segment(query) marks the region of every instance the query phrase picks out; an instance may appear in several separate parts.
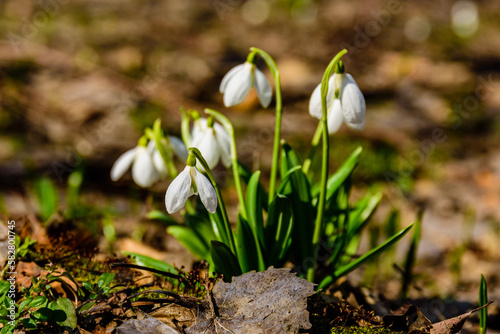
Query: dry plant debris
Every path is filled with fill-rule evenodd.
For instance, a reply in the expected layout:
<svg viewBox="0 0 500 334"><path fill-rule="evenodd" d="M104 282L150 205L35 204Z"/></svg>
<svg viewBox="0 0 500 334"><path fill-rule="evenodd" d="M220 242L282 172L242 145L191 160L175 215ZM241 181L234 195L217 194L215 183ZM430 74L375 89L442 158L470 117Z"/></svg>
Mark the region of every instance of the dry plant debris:
<svg viewBox="0 0 500 334"><path fill-rule="evenodd" d="M234 278L232 283L217 282L205 301L200 308L199 313L194 325L186 329L187 334L203 333L296 333L301 329L311 329L307 307L307 298L315 293L313 284L291 273L289 269L278 269L270 267L266 272L249 273Z"/></svg>

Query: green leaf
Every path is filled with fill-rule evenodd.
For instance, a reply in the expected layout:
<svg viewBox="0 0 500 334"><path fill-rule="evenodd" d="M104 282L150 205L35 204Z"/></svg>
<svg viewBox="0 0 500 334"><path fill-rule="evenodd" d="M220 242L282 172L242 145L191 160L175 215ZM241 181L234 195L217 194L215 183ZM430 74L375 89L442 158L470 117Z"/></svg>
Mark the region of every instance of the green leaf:
<svg viewBox="0 0 500 334"><path fill-rule="evenodd" d="M486 305L488 303L487 292L487 286L486 281L482 273L481 276L479 294L479 307ZM479 310L479 327L480 325L479 332L480 334L484 334L486 333L487 323L487 307L484 307Z"/></svg>
<svg viewBox="0 0 500 334"><path fill-rule="evenodd" d="M34 187L36 199L38 204L39 214L42 221L46 222L57 212L59 204L59 194L57 189L49 177L43 177L35 181Z"/></svg>
<svg viewBox="0 0 500 334"><path fill-rule="evenodd" d="M330 284L340 277L346 275L360 266L374 258L378 256L397 242L417 223L413 223L396 234L377 247L371 250L355 260L344 266L336 270L333 274L328 276L322 280L318 287L320 289L327 287Z"/></svg>
<svg viewBox="0 0 500 334"><path fill-rule="evenodd" d="M329 202L334 194L345 181L349 177L353 171L357 164L357 160L362 151L362 147L358 147L344 162L341 167L337 170L335 174L328 179L327 184L327 202Z"/></svg>
<svg viewBox="0 0 500 334"><path fill-rule="evenodd" d="M51 306L47 307L40 308L32 313L32 316L37 320L42 322L50 320L54 319L53 318L53 310L49 308Z"/></svg>
<svg viewBox="0 0 500 334"><path fill-rule="evenodd" d="M34 308L39 307L45 304L48 300L45 296L38 296L34 298L29 305L29 308Z"/></svg>
<svg viewBox="0 0 500 334"><path fill-rule="evenodd" d="M35 320L36 319L29 318L25 318L21 319L21 322L25 328L26 327L28 329L34 330L32 329L37 329L37 324Z"/></svg>
<svg viewBox="0 0 500 334"><path fill-rule="evenodd" d="M121 253L127 256L130 256L133 261L138 265L146 267L176 274L178 273L176 269L171 265L162 261L137 253L121 251L123 252Z"/></svg>
<svg viewBox="0 0 500 334"><path fill-rule="evenodd" d="M147 213L147 219L160 221L164 223L168 226L173 225L178 225L178 222L169 215L161 211L157 210L153 210Z"/></svg>
<svg viewBox="0 0 500 334"><path fill-rule="evenodd" d="M247 191L247 209L248 221L251 227L254 234L258 239L261 244L264 244L263 236L263 224L262 199L261 193L259 190L259 183L260 171L256 171L252 176L248 184Z"/></svg>
<svg viewBox="0 0 500 334"><path fill-rule="evenodd" d="M18 322L16 320L14 326L4 323L4 325L2 329L0 330L0 334L12 334L14 331L16 327ZM30 318L24 318L26 319L21 319L21 321L23 324L23 326L29 329L36 329L36 322L34 322L34 320ZM28 327L30 326L29 322L31 321L34 323L34 327ZM27 325L26 327L25 323L26 321Z"/></svg>
<svg viewBox="0 0 500 334"><path fill-rule="evenodd" d="M98 279L97 284L98 288L102 288L107 286L111 283L115 276L115 274L113 273L102 273Z"/></svg>
<svg viewBox="0 0 500 334"><path fill-rule="evenodd" d="M293 214L290 200L286 197L278 194L270 205L269 210L269 214L265 229L267 245L269 245L268 256L268 264L278 267L284 263L284 259L290 246L292 241L293 221Z"/></svg>
<svg viewBox="0 0 500 334"><path fill-rule="evenodd" d="M240 162L238 160L238 172L240 176L247 185L248 185L249 182L251 177L252 177L252 173L250 169L249 169L244 165ZM259 191L261 195L261 203L262 207L266 212L268 209L268 194L264 187L259 183Z"/></svg>
<svg viewBox="0 0 500 334"><path fill-rule="evenodd" d="M254 237L252 229L247 220L246 220L238 213L237 238L238 260L241 267L242 272L248 272L252 270L258 270L259 266L259 262L257 253L256 244L258 243Z"/></svg>
<svg viewBox="0 0 500 334"><path fill-rule="evenodd" d="M193 215L185 214L184 219L186 224L196 235L199 240L203 243L207 253L209 253L210 243L211 240L219 240L214 230L214 226L217 230L217 224L213 225L208 215Z"/></svg>
<svg viewBox="0 0 500 334"><path fill-rule="evenodd" d="M24 309L30 305L33 300L33 297L27 297L26 299L21 302L18 308L18 313L21 314L24 310Z"/></svg>
<svg viewBox="0 0 500 334"><path fill-rule="evenodd" d="M88 290L88 291L92 291L94 290L92 286L89 282L83 282L82 284L84 288Z"/></svg>
<svg viewBox="0 0 500 334"><path fill-rule="evenodd" d="M369 193L359 201L355 205L349 216L349 223L347 233L347 238L348 244L346 248L346 254L354 254L358 249L359 244L361 237L362 232L368 223L375 210L380 202L382 198L382 192L378 192L373 195Z"/></svg>
<svg viewBox="0 0 500 334"><path fill-rule="evenodd" d="M401 294L402 300L407 298L410 285L413 278L413 269L416 259L417 249L420 241L421 233L421 223L423 215L423 210L418 212L416 221L414 222L415 227L412 232L412 236L409 249L406 258L404 268L402 287Z"/></svg>
<svg viewBox="0 0 500 334"><path fill-rule="evenodd" d="M203 241L189 228L184 226L169 226L166 232L173 236L187 249L194 255L201 259L206 259L209 253L209 248L207 248Z"/></svg>
<svg viewBox="0 0 500 334"><path fill-rule="evenodd" d="M215 268L216 271L224 275L224 281L229 282L233 276L238 276L242 274L241 268L236 257L232 252L229 247L222 243L217 241L212 241L210 251Z"/></svg>
<svg viewBox="0 0 500 334"><path fill-rule="evenodd" d="M286 196L291 202L291 206L293 213L294 221L299 223L293 225L292 240L292 248L295 258L302 259L313 256L312 244L312 239L313 229L316 213L311 203L312 199L310 185L308 178L300 168L289 175L290 182L281 189L280 194ZM281 174L282 178L286 177L289 171L298 166L301 166L301 161L297 154L286 142L282 142Z"/></svg>
<svg viewBox="0 0 500 334"><path fill-rule="evenodd" d="M49 304L49 308L54 311L54 319L60 326L65 327L70 327L71 329L75 329L77 325L77 318L75 308L73 303L69 299L64 297L61 297L54 301Z"/></svg>

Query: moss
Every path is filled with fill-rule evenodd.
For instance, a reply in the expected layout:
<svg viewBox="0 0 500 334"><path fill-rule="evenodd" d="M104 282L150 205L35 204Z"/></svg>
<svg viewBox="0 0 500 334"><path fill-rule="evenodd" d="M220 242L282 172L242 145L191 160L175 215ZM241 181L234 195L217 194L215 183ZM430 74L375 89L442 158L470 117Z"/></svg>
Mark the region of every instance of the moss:
<svg viewBox="0 0 500 334"><path fill-rule="evenodd" d="M331 334L339 334L352 333L373 334L371 333L382 334L396 333L398 332L393 332L390 330L384 327L377 327L369 326L363 327L353 326L345 327L337 326L339 327L335 327L331 328Z"/></svg>

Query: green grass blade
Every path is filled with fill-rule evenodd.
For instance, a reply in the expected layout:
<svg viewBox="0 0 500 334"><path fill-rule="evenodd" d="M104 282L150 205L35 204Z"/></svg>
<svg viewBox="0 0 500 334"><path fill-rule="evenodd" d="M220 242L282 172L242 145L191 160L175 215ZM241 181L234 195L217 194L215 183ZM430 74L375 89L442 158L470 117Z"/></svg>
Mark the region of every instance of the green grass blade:
<svg viewBox="0 0 500 334"><path fill-rule="evenodd" d="M404 301L408 296L409 288L412 280L413 270L414 265L416 261L416 256L418 245L420 241L421 233L421 224L423 213L422 209L418 214L415 224L415 228L413 229L411 243L406 257L404 269L401 296Z"/></svg>
<svg viewBox="0 0 500 334"><path fill-rule="evenodd" d="M481 273L481 277L479 293L479 307L486 305L488 303L487 292L487 286L486 281L483 275ZM479 310L479 334L486 334L487 322L487 307L483 307L483 308Z"/></svg>
<svg viewBox="0 0 500 334"><path fill-rule="evenodd" d="M330 284L338 278L347 274L354 270L368 261L378 256L397 242L417 223L413 223L396 234L374 249L366 253L357 259L342 267L338 269L331 275L327 277L319 284L319 288L323 288Z"/></svg>

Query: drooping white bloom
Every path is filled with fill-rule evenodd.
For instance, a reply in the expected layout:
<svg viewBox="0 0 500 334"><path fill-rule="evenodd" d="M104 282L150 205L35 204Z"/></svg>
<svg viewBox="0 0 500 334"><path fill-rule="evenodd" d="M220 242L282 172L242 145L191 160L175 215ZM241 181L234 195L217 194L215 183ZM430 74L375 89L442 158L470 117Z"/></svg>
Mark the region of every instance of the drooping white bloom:
<svg viewBox="0 0 500 334"><path fill-rule="evenodd" d="M207 122L207 119L202 118L198 118L194 123L192 134L191 146L198 148L205 159L210 168L216 167L220 159L226 168L231 167L231 152L230 150L231 140L229 135L223 126L218 123ZM203 169L200 165L200 169L203 170Z"/></svg>
<svg viewBox="0 0 500 334"><path fill-rule="evenodd" d="M203 204L210 213L215 213L217 206L217 196L214 188L208 179L204 175L200 173L196 167L188 165L172 182L168 188L165 197L165 203L167 211L171 214L176 212L183 208L188 197L195 195L199 195Z"/></svg>
<svg viewBox="0 0 500 334"><path fill-rule="evenodd" d="M123 176L126 171L132 166L132 177L135 183L140 186L146 188L150 186L159 180L160 174L156 168L153 161L153 157L146 147L140 145L127 151L118 158L112 167L110 175L112 180L116 181Z"/></svg>
<svg viewBox="0 0 500 334"><path fill-rule="evenodd" d="M160 175L161 178L165 178L168 174L168 170L162 157L159 151L156 146L156 142L153 140L151 140L148 145L148 150L152 156L154 165ZM175 156L177 156L180 160L184 161L188 158L188 153L186 148L183 142L179 138L172 136L168 136L168 140ZM166 144L164 142L164 147Z"/></svg>
<svg viewBox="0 0 500 334"><path fill-rule="evenodd" d="M253 63L246 62L233 68L224 76L219 89L220 93L224 94L223 98L225 107L230 107L241 103L247 96L252 86L255 86L261 104L265 109L269 106L272 96L272 89L264 73L257 68Z"/></svg>
<svg viewBox="0 0 500 334"><path fill-rule="evenodd" d="M341 74L335 73L329 80L329 87L327 97L328 125L330 134L336 133L342 123L341 118L351 127L360 130L364 127L365 119L366 106L364 97L358 86L350 74L345 73ZM319 84L312 93L309 103L309 111L312 116L321 119L322 114L321 107L321 84ZM338 96L335 95L338 89Z"/></svg>

